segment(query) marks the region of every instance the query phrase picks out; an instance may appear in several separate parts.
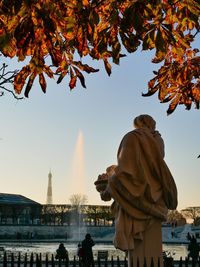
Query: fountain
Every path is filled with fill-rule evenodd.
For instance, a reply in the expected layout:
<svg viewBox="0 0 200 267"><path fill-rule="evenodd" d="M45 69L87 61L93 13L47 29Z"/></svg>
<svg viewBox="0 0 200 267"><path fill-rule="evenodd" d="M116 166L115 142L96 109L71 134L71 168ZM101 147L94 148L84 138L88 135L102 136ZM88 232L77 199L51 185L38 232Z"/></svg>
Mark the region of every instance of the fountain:
<svg viewBox="0 0 200 267"><path fill-rule="evenodd" d="M70 178L70 190L71 194L85 194L85 186L86 174L85 170L84 153L84 143L83 134L81 130L80 129L78 135L77 140L75 146L72 163L72 168Z"/></svg>
<svg viewBox="0 0 200 267"><path fill-rule="evenodd" d="M85 186L86 176L84 158L84 143L83 134L81 130L80 130L78 134L77 140L75 146L72 164L72 169L70 177L70 183L71 181L70 188L71 196L75 197L76 199L70 204L74 204L76 216L75 215L76 221L76 226L72 228L71 233L71 237L72 241L78 242L85 238L84 237L86 233L86 227L82 224L80 206L86 203L86 190Z"/></svg>

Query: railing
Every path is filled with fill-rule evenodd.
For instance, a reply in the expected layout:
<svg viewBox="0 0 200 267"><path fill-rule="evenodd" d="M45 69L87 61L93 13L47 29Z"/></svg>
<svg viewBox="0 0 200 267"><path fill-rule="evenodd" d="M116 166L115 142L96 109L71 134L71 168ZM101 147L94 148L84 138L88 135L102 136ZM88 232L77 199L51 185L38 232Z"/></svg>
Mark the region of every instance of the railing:
<svg viewBox="0 0 200 267"><path fill-rule="evenodd" d="M53 254L50 255L46 254L45 256L41 254L33 254L35 253L27 254L17 254L4 252L0 257L0 267L85 267L84 265L76 256L68 261L64 260L56 260ZM108 260L106 250L104 253L100 253L94 261L94 267L128 267L128 262L126 258L122 259L117 258L115 259L112 257ZM186 258L184 259L180 258L180 260L176 261L172 258L164 258L164 267L200 267L200 258L195 262ZM162 266L159 260L156 264L152 259L150 267L158 267ZM140 265L139 261L137 261L137 264L131 267L147 267L146 261L144 258L144 264Z"/></svg>

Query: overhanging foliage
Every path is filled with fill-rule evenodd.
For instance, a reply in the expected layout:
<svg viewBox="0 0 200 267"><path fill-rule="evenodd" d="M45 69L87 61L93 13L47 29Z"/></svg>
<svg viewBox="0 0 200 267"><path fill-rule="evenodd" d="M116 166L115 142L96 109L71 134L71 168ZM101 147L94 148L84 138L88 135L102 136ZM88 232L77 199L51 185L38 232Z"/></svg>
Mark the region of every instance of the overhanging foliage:
<svg viewBox="0 0 200 267"><path fill-rule="evenodd" d="M60 83L68 75L70 89L75 88L78 79L84 88L86 86L83 72L90 73L99 71L83 62L84 57L88 56L96 60L102 60L109 76L111 72L111 63L119 64L124 47L128 53L134 53L140 46L144 50L155 50L155 55L151 62L162 64L159 70L154 72L154 77L148 82L148 91L142 96L149 96L157 92L160 103L170 102L167 114L173 113L178 104L184 104L188 110L194 104L199 109L200 93L200 58L198 54L199 50L191 46L200 30L199 24L200 6L199 0L68 0L2 0L0 4L0 50L3 55L11 58L16 56L20 62L30 57L29 63L21 69L15 77L14 84L14 89L17 94L21 94L23 90L27 98L37 75L39 80L42 91L46 92L47 85L45 76L52 78L58 75L57 83Z"/></svg>

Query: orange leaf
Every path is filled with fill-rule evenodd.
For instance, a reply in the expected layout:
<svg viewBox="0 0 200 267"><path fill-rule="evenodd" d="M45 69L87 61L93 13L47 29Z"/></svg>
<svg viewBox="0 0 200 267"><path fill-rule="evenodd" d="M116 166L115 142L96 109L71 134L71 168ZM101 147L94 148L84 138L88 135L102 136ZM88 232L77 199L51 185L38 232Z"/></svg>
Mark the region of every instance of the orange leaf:
<svg viewBox="0 0 200 267"><path fill-rule="evenodd" d="M21 71L18 73L17 74L14 79L14 89L17 94L20 94L27 78L30 74L31 72L29 66L24 66L26 67L23 67Z"/></svg>
<svg viewBox="0 0 200 267"><path fill-rule="evenodd" d="M69 86L71 90L76 86L77 76L73 76L75 77L72 77L70 81Z"/></svg>
<svg viewBox="0 0 200 267"><path fill-rule="evenodd" d="M53 72L50 68L50 67L45 65L44 68L44 72L51 78L53 78L54 74L53 76Z"/></svg>
<svg viewBox="0 0 200 267"><path fill-rule="evenodd" d="M181 96L179 93L171 102L167 111L167 115L169 115L174 112L174 111L179 103Z"/></svg>

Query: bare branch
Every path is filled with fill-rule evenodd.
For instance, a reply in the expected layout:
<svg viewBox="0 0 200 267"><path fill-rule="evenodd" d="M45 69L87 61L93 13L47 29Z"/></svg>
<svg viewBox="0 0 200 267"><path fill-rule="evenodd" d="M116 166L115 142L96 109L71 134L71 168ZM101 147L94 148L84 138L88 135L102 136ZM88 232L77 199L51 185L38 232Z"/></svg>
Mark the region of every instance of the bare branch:
<svg viewBox="0 0 200 267"><path fill-rule="evenodd" d="M9 85L12 84L13 84L14 80L15 77L18 72L18 70L8 71L6 71L8 66L4 62L0 68L0 97L4 95L5 92L12 94L15 99L19 100L23 99L23 97L19 97L15 94L13 90L8 88Z"/></svg>
<svg viewBox="0 0 200 267"><path fill-rule="evenodd" d="M15 99L20 100L24 99L24 97L18 97L13 91L6 88L2 86L0 86L0 88L4 90L5 91L6 91L12 94ZM0 96L3 96L4 94L4 92L2 91L0 91Z"/></svg>

